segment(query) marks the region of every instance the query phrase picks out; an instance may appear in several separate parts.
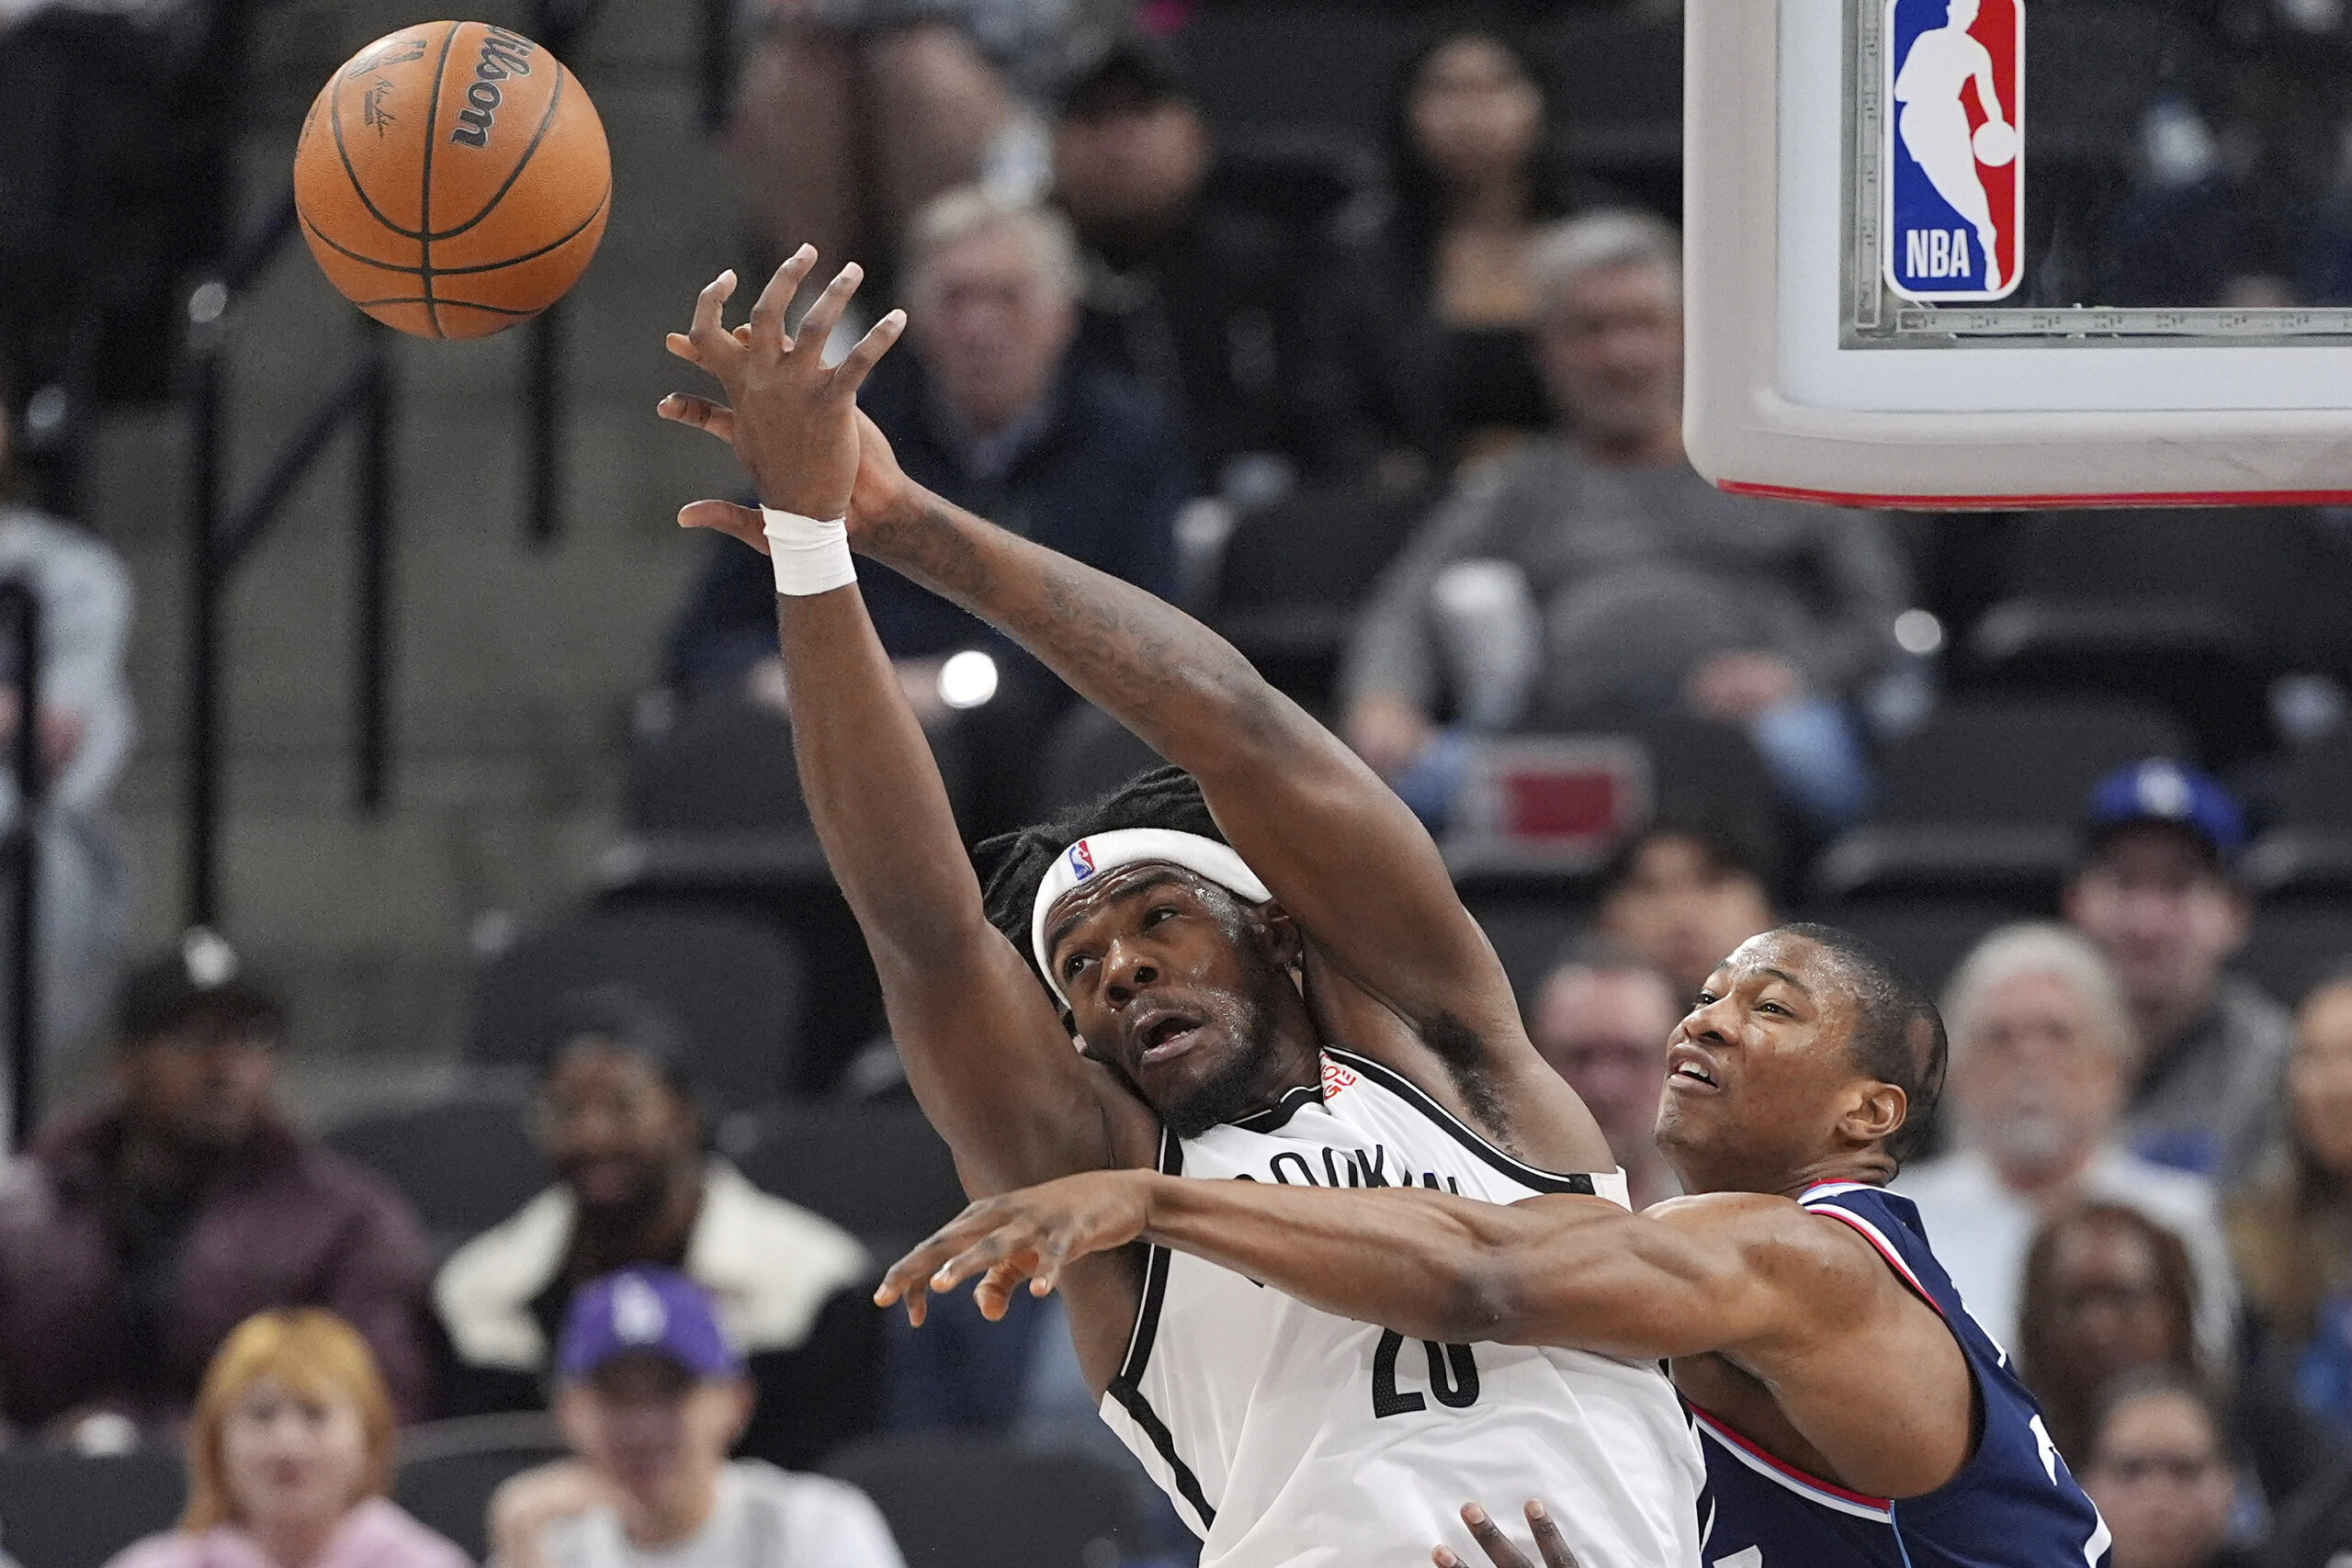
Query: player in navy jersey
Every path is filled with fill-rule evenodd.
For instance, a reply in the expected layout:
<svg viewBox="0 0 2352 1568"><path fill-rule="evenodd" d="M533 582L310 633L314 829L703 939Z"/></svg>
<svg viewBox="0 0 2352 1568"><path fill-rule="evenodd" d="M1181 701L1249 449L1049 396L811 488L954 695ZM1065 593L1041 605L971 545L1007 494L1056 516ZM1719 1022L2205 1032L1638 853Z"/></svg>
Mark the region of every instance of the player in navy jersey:
<svg viewBox="0 0 2352 1568"><path fill-rule="evenodd" d="M1071 1258L1139 1238L1240 1271L1317 1307L1432 1342L1548 1345L1665 1359L1703 1439L1711 1486L1702 1504L1706 1568L2104 1568L2109 1534L2048 1438L2040 1412L2002 1350L1966 1314L1908 1201L1882 1190L1931 1111L1943 1076L1946 1040L1933 1004L1875 948L1842 931L1795 924L1752 938L1718 968L1672 1035L1657 1139L1691 1195L1633 1214L1586 1197L1541 1196L1501 1207L1419 1190L1355 1190L1175 1179L1142 1171L1080 1176L978 1203L891 1270L886 1294L943 1289L978 1275L984 1304L998 1305L1023 1277L1046 1289ZM1475 1506L1464 1515L1500 1568L1523 1568L1523 1558ZM1532 1503L1528 1514L1551 1568L1574 1561Z"/></svg>

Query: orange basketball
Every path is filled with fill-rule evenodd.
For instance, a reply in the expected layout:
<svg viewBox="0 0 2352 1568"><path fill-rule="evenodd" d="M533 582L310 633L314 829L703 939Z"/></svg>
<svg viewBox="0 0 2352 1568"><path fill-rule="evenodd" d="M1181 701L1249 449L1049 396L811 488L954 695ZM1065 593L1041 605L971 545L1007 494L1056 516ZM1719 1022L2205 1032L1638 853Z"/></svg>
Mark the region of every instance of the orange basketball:
<svg viewBox="0 0 2352 1568"><path fill-rule="evenodd" d="M605 231L612 194L609 152L600 118L576 78L537 44L503 28L479 22L434 22L402 29L372 43L336 71L312 104L301 130L293 170L296 202L306 241L334 286L373 318L421 337L470 338L488 335L532 317L557 300L583 274Z"/></svg>

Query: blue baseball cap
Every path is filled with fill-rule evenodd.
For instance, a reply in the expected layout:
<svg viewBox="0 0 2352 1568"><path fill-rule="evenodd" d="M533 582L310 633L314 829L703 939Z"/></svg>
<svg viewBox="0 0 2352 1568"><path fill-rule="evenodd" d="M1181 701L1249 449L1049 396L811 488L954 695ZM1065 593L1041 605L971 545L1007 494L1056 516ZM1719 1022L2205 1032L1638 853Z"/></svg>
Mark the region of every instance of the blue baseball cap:
<svg viewBox="0 0 2352 1568"><path fill-rule="evenodd" d="M585 1379L622 1354L646 1350L667 1357L700 1380L733 1378L743 1371L743 1358L720 1322L714 1301L698 1284L673 1269L647 1266L628 1268L596 1279L575 1294L566 1314L558 1355L559 1371L568 1379Z"/></svg>
<svg viewBox="0 0 2352 1568"><path fill-rule="evenodd" d="M2220 781L2197 768L2171 759L2151 758L2127 765L2102 777L2090 793L2086 815L2089 843L2094 852L2121 829L2144 824L2163 824L2181 829L2201 841L2223 868L2231 866L2246 845L2249 835L2244 813L2236 799Z"/></svg>

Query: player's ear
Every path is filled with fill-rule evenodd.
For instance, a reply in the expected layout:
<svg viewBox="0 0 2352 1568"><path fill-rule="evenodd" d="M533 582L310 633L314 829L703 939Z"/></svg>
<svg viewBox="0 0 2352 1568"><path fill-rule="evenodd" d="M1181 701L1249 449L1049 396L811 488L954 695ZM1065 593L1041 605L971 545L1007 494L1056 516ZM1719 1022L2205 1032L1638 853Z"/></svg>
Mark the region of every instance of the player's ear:
<svg viewBox="0 0 2352 1568"><path fill-rule="evenodd" d="M1903 1126L1908 1112L1907 1096L1900 1087L1876 1079L1861 1079L1854 1085L1853 1097L1840 1124L1840 1131L1856 1145L1870 1145L1888 1138Z"/></svg>
<svg viewBox="0 0 2352 1568"><path fill-rule="evenodd" d="M1295 919L1277 903L1271 901L1257 907L1253 913L1255 921L1266 934L1278 964L1285 969L1303 964L1304 941L1303 934Z"/></svg>

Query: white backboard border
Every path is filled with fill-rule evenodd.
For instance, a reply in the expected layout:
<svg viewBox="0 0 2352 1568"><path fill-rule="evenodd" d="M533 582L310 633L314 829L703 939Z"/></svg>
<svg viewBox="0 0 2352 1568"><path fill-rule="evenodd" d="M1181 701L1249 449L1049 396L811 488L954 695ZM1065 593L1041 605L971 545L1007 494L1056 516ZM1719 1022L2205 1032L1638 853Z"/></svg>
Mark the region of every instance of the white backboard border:
<svg viewBox="0 0 2352 1568"><path fill-rule="evenodd" d="M1850 331L1858 248L1849 243L1855 74L1883 66L1854 60L1850 0L1690 0L1686 10L1686 266L1690 304L1685 439L1700 472L1729 491L1837 503L1943 509L2117 505L2342 504L2352 498L2352 341L2324 341L2330 329L2352 330L2352 311L2029 311L1944 306L1885 339L1857 343ZM1926 326L1928 317L1952 319L1946 332Z"/></svg>

